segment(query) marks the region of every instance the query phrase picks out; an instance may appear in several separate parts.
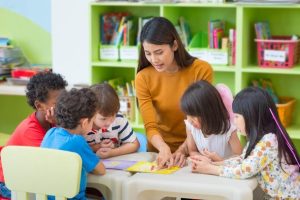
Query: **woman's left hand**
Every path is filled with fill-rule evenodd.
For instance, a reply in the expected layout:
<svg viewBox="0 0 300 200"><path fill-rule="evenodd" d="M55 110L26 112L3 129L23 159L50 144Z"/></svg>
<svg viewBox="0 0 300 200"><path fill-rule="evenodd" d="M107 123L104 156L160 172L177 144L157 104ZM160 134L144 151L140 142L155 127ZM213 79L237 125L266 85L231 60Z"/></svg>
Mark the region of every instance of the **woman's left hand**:
<svg viewBox="0 0 300 200"><path fill-rule="evenodd" d="M177 150L177 151L172 154L172 155L174 162L174 166L183 167L187 164L186 160L187 158L185 152L183 152L179 150Z"/></svg>

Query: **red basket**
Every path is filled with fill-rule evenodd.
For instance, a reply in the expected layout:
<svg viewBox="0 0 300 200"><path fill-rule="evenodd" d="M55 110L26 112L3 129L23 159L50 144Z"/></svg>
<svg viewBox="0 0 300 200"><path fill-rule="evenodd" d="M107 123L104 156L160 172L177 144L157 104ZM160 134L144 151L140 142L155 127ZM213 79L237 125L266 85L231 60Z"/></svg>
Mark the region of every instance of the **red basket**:
<svg viewBox="0 0 300 200"><path fill-rule="evenodd" d="M283 68L290 68L295 64L298 62L299 44L299 40L291 40L291 36L275 36L271 38L273 39L254 39L257 43L257 48L258 64L260 67Z"/></svg>

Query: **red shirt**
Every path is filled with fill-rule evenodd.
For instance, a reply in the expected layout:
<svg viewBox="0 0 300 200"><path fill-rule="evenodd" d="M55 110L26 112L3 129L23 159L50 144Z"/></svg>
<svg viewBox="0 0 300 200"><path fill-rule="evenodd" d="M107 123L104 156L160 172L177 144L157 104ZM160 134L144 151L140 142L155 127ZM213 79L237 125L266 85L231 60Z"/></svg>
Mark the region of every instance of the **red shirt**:
<svg viewBox="0 0 300 200"><path fill-rule="evenodd" d="M6 146L16 145L21 146L40 146L41 143L46 133L46 131L41 125L38 121L35 115L37 113L35 112L34 112L20 123L15 130L11 136L6 144ZM0 182L4 182L4 180L2 166L1 161L0 163Z"/></svg>

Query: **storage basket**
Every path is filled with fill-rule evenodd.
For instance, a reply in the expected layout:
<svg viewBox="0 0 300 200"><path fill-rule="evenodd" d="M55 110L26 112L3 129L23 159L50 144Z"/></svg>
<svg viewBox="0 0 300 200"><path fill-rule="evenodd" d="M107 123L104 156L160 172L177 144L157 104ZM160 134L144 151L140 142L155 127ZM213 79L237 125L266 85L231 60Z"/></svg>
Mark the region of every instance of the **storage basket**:
<svg viewBox="0 0 300 200"><path fill-rule="evenodd" d="M257 44L257 48L258 64L260 67L283 68L290 68L295 64L298 62L299 54L299 40L291 40L291 36L275 36L271 38L273 39L255 39L255 40Z"/></svg>
<svg viewBox="0 0 300 200"><path fill-rule="evenodd" d="M294 98L290 97L279 97L279 104L276 104L279 117L284 127L287 127L291 122L296 100Z"/></svg>

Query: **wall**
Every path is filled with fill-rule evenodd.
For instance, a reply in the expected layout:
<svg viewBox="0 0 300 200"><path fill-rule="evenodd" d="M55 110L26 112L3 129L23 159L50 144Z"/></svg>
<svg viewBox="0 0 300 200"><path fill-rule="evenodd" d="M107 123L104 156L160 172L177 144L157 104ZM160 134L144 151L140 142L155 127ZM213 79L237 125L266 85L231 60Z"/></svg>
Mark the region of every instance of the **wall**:
<svg viewBox="0 0 300 200"><path fill-rule="evenodd" d="M52 44L52 63L54 71L64 75L69 84L82 83L91 84L91 70L89 70L89 54L90 50L89 45L89 26L90 22L89 15L89 0L52 0L51 3L52 8L51 10Z"/></svg>
<svg viewBox="0 0 300 200"><path fill-rule="evenodd" d="M51 49L51 39L50 8L50 0L0 0L0 36L3 36L11 38L15 45L20 46L25 55L31 63L46 64L51 64L52 60ZM32 112L32 109L27 105L25 96L0 95L0 132L10 134L20 122ZM0 135L2 140L3 135Z"/></svg>
<svg viewBox="0 0 300 200"><path fill-rule="evenodd" d="M51 29L50 24L50 0L45 0L41 1L37 0L0 0L0 36L10 37L14 43L21 48L28 59L31 63L46 64L51 64L51 37L50 33Z"/></svg>

